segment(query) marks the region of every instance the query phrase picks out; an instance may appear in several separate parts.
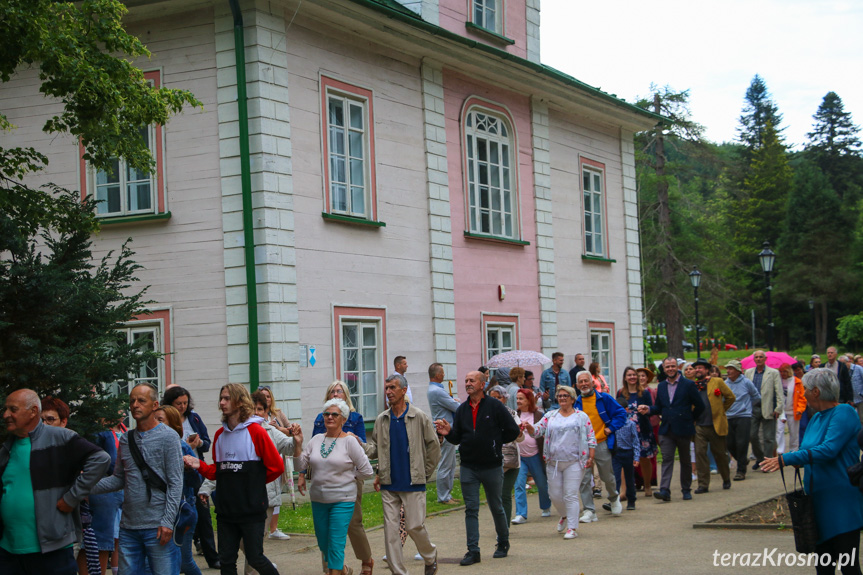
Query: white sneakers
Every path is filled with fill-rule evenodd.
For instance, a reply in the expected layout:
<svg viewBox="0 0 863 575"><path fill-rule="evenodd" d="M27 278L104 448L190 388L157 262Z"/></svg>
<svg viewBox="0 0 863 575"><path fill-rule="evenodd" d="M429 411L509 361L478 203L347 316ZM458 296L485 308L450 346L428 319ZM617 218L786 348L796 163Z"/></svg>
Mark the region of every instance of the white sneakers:
<svg viewBox="0 0 863 575"><path fill-rule="evenodd" d="M596 522L598 521L598 517L594 511L589 510L585 510L582 514L580 518L580 522L585 523ZM617 505L620 506L619 500Z"/></svg>
<svg viewBox="0 0 863 575"><path fill-rule="evenodd" d="M615 502L614 500L611 504L611 513L614 515L620 515L622 512L622 504L620 500L620 499L619 495Z"/></svg>
<svg viewBox="0 0 863 575"><path fill-rule="evenodd" d="M268 534L268 539L285 540L290 540L290 535L283 533L278 529Z"/></svg>
<svg viewBox="0 0 863 575"><path fill-rule="evenodd" d="M544 509L546 510L542 510L541 516L544 517L550 517L551 515L550 509Z"/></svg>
<svg viewBox="0 0 863 575"><path fill-rule="evenodd" d="M562 533L565 529L566 523L566 517L561 517L557 526L557 529L558 533Z"/></svg>
<svg viewBox="0 0 863 575"><path fill-rule="evenodd" d="M527 522L527 520L524 516L520 515L516 515L511 521L512 524L518 525L523 524Z"/></svg>
<svg viewBox="0 0 863 575"><path fill-rule="evenodd" d="M577 532L573 529L567 529L565 534L563 538L566 539L573 539L578 537L578 536Z"/></svg>

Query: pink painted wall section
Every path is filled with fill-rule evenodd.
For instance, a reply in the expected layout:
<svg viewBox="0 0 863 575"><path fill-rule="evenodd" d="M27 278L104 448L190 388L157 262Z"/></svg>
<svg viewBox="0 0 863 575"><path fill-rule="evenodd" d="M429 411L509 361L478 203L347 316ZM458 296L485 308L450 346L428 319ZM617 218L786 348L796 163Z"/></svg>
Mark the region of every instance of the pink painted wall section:
<svg viewBox="0 0 863 575"><path fill-rule="evenodd" d="M526 5L525 0L500 0L504 5L504 11L503 36L515 41L515 43L510 45L490 38L486 35L467 29L465 23L473 21L473 0L439 0L439 25L452 32L504 50L510 53L523 58L527 58Z"/></svg>
<svg viewBox="0 0 863 575"><path fill-rule="evenodd" d="M457 357L459 388L463 392L464 375L484 363L485 334L482 313L508 317L517 313L518 333L517 346L523 349L540 349L540 335L534 202L530 112L530 102L526 97L473 81L467 77L444 69L444 90L452 230ZM522 238L531 244L526 246L465 238L466 222L466 199L463 166L464 149L460 118L466 101L475 98L484 99L507 110L515 127L517 158L518 204ZM505 285L506 296L502 302L498 296L498 285Z"/></svg>

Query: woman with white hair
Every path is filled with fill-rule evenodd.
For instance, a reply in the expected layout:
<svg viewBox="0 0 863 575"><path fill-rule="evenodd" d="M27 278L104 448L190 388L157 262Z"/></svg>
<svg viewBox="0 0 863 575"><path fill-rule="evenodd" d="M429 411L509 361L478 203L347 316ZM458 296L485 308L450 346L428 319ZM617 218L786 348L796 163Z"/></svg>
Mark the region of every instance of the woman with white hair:
<svg viewBox="0 0 863 575"><path fill-rule="evenodd" d="M513 492L520 468L520 455L517 443L523 441L524 437L523 432L515 441L502 445L503 467L504 472L501 498L508 524L512 519ZM497 385L488 389L487 393L489 397L499 400L504 404L516 423L520 424L521 420L516 411L508 406L508 390L501 385Z"/></svg>
<svg viewBox="0 0 863 575"><path fill-rule="evenodd" d="M810 421L798 451L763 460L761 467L765 472L773 472L786 465L804 466L804 488L812 497L819 538L815 551L819 555L830 554L832 561L828 566L816 566L816 574L833 574L839 557L854 557L854 562L841 568L843 575L861 573L859 566L860 531L863 526L863 493L848 480L847 468L860 461L860 450L856 439L861 427L855 408L839 402L839 380L829 368L815 368L803 375L804 394L809 406L816 412Z"/></svg>
<svg viewBox="0 0 863 575"><path fill-rule="evenodd" d="M312 471L310 494L316 540L325 560L328 575L351 575L354 570L344 565L344 553L348 529L354 510L357 493L357 479L369 479L374 473L367 456L358 442L342 429L351 412L346 402L341 399L330 399L324 403L322 415L326 432L312 437L304 448L299 463L299 469ZM297 485L301 493L305 494L306 484L305 476L301 475Z"/></svg>
<svg viewBox="0 0 863 575"><path fill-rule="evenodd" d="M361 562L361 575L373 575L374 561L371 548L363 524L362 499L364 480L357 478L357 496L355 503L354 512L348 530L348 536L355 555ZM348 418L341 429L347 433L352 433L366 444L366 433L364 420L361 414L355 410L347 384L340 380L336 380L327 387L325 394L325 401L336 399L344 400L350 411ZM325 433L326 429L323 414L319 414L314 422L313 436Z"/></svg>

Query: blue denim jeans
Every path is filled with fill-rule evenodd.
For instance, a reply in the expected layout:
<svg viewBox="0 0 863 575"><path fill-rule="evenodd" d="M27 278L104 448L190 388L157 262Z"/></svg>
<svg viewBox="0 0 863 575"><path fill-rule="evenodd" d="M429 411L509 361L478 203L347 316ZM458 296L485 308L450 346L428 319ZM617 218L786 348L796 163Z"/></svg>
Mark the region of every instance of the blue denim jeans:
<svg viewBox="0 0 863 575"><path fill-rule="evenodd" d="M461 484L465 507L465 520L468 550L472 552L480 551L479 542L480 537L478 516L480 504L479 488L481 484L484 488L488 506L494 521L498 544L506 544L509 540L509 529L501 498L503 478L503 468L499 467L479 470L461 466L460 471Z"/></svg>
<svg viewBox="0 0 863 575"><path fill-rule="evenodd" d="M119 565L119 575L140 575L146 572L145 562L149 564L150 571L154 575L176 575L180 569L181 556L180 549L170 540L165 545L161 545L157 539L157 528L150 528L137 530L120 527L119 546L120 550Z"/></svg>
<svg viewBox="0 0 863 575"><path fill-rule="evenodd" d="M516 515L520 515L527 518L528 514L526 484L528 473L533 477L539 493L539 505L542 510L550 509L551 503L548 492L548 481L540 454L529 457L521 456L521 464L518 477L516 481L515 490Z"/></svg>
<svg viewBox="0 0 863 575"><path fill-rule="evenodd" d="M193 527L185 532L182 543L181 552L181 559L180 572L189 575L201 575L201 572L194 559L192 548L192 544L194 536L195 528ZM196 525L197 519L197 510L196 515L192 523ZM190 501L194 509L195 507L195 501Z"/></svg>

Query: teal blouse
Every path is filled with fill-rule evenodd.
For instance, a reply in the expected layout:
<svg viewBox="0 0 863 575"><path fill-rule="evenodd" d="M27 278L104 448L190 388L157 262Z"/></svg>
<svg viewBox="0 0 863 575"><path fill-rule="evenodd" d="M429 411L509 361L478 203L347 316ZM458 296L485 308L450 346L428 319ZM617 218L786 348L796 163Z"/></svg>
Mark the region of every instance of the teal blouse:
<svg viewBox="0 0 863 575"><path fill-rule="evenodd" d="M847 404L840 404L833 408L816 413L809 423L799 450L782 456L786 465L804 466L804 488L813 498L820 543L846 532L863 529L863 496L857 487L851 484L846 469L860 460L860 450L857 443L857 436L861 426L856 410ZM813 464L809 463L810 454Z"/></svg>

